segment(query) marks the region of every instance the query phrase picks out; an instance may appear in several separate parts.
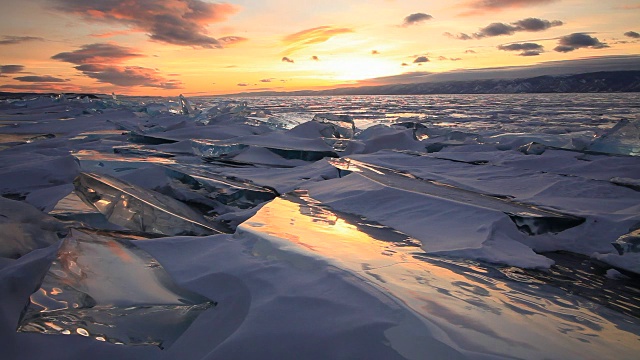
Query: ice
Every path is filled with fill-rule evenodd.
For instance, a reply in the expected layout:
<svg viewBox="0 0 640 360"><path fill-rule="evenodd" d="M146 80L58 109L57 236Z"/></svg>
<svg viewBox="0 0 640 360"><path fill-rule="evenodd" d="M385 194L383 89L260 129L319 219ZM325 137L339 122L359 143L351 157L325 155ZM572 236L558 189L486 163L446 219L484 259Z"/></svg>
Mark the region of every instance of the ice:
<svg viewBox="0 0 640 360"><path fill-rule="evenodd" d="M204 235L220 233L214 228L200 215L183 203L161 194L134 186L123 181L107 175L101 175L93 173L81 173L74 181L76 192L84 201L92 205L107 217L109 222L137 231L155 233L167 235Z"/></svg>
<svg viewBox="0 0 640 360"><path fill-rule="evenodd" d="M609 181L614 184L627 187L633 189L637 191L640 191L640 179L637 179L625 177L614 177L609 180Z"/></svg>
<svg viewBox="0 0 640 360"><path fill-rule="evenodd" d="M0 343L3 359L156 359L299 358L308 359L357 358L367 359L436 358L634 358L640 350L638 339L640 253L632 237L640 222L640 157L591 150L592 140L626 118L635 123L640 105L637 94L522 94L516 95L243 97L235 98L197 96L198 113L184 113L178 98L97 95L100 99L70 93L62 103L49 96L23 95L24 100L0 103L0 223L0 243L7 246L7 257L0 257ZM119 327L109 328L113 341L127 343L120 334L140 333L129 342L174 344L162 351L154 346L114 346L96 328L50 321L34 323L39 331L66 331L90 336L49 336L15 331L30 295L38 289L63 239L71 230L74 238L110 239L106 247L87 242L80 244L96 252L95 269L101 269L118 254L137 248L150 253L178 285L219 302L215 308L204 312L175 340L185 326L156 327L162 319L149 315L149 324L127 315L111 318ZM143 285L122 281L124 288L100 282L109 293L94 291L101 300L138 301L143 293L165 294L143 276L154 269L125 263L110 272L142 281ZM87 307L72 314L95 327L109 324L97 309ZM65 301L90 304L91 299L51 289ZM352 161L345 171L330 165ZM40 302L54 304L39 292Z"/></svg>
<svg viewBox="0 0 640 360"><path fill-rule="evenodd" d="M355 172L371 180L387 186L407 191L428 195L466 205L484 209L500 211L508 215L520 230L528 234L535 235L550 232L559 232L581 224L585 219L540 208L532 205L522 204L506 199L470 191L442 183L419 179L409 173L402 173L378 166L347 158L342 158L335 160L330 160L331 164L344 171Z"/></svg>
<svg viewBox="0 0 640 360"><path fill-rule="evenodd" d="M403 121L408 119L401 118L397 118L396 122L392 123L393 126L408 128L413 130L414 139L419 141L427 139L430 137L429 130L427 126L421 123L412 121Z"/></svg>
<svg viewBox="0 0 640 360"><path fill-rule="evenodd" d="M625 155L640 156L640 121L636 119L637 120L621 119L616 125L594 140L588 148L588 150L593 151L608 153Z"/></svg>
<svg viewBox="0 0 640 360"><path fill-rule="evenodd" d="M44 214L37 209L26 203L12 200L0 196L0 257L13 259L18 258L36 249L46 247L60 241L60 236L67 232L62 223L51 217Z"/></svg>
<svg viewBox="0 0 640 360"><path fill-rule="evenodd" d="M327 125L320 132L323 138L328 144L332 146L335 151L343 151L347 148L349 140L353 138L356 130L354 121L352 117L348 115L337 115L329 113L323 113L321 114L316 114L312 120Z"/></svg>
<svg viewBox="0 0 640 360"><path fill-rule="evenodd" d="M608 311L601 313L602 307L585 298L561 291L555 286L566 287L567 278L561 267L552 268L553 275L537 274L544 282L532 276L511 277L515 270L460 259L430 256L421 252L415 239L389 227L347 213L336 211L301 190L274 200L261 208L255 216L239 226L237 235L241 238L255 239L254 253L273 259L286 259L304 269L305 258L317 259L350 273L374 287L380 289L402 307L410 308L419 317L443 330L450 339L470 339L462 348L477 353L467 354L469 358L481 357L490 346L491 357L536 358L550 354L561 357L574 358L607 356L617 336L633 339L634 335L627 332L605 318ZM429 358L436 349L443 350L443 345L451 346L448 340L443 340L443 344L427 346L416 358ZM628 299L614 296L617 306L627 306L637 313L639 300L635 297L630 305ZM590 282L589 275L580 272L581 292L586 293L596 282ZM636 346L625 343L626 348L615 349L632 355ZM422 341L410 336L402 340L414 347ZM448 359L460 354L444 353L433 357ZM634 290L630 290L623 296L634 295ZM562 326L548 326L552 324L562 323ZM535 343L545 346L531 346Z"/></svg>
<svg viewBox="0 0 640 360"><path fill-rule="evenodd" d="M248 147L248 145L242 144L227 143L219 141L191 140L192 144L193 152L197 155L202 156L205 158L221 158L232 157L236 155Z"/></svg>
<svg viewBox="0 0 640 360"><path fill-rule="evenodd" d="M135 246L134 241L141 238L123 233L116 233L83 229L72 229L70 234L63 240L55 258L37 290L32 294L19 322L18 331L50 334L79 335L116 344L137 345L154 345L165 348L171 345L190 325L200 313L214 306L214 302L202 296L177 286L159 263L149 254Z"/></svg>
<svg viewBox="0 0 640 360"><path fill-rule="evenodd" d="M201 167L174 165L166 168L167 175L172 178L182 183L187 184L196 189L203 188L209 192L208 197L227 205L242 209L250 208L273 199L279 195L276 191L270 188L255 185L250 181L213 172Z"/></svg>
<svg viewBox="0 0 640 360"><path fill-rule="evenodd" d="M185 98L181 93L179 96L180 112L181 114L186 115L198 115L201 111L194 108L189 100Z"/></svg>
<svg viewBox="0 0 640 360"><path fill-rule="evenodd" d="M546 151L546 146L542 144L532 142L527 144L523 145L517 149L519 151L527 155L540 155Z"/></svg>
<svg viewBox="0 0 640 360"><path fill-rule="evenodd" d="M612 244L621 256L627 253L640 253L640 228L637 229L627 234L621 236L614 242Z"/></svg>

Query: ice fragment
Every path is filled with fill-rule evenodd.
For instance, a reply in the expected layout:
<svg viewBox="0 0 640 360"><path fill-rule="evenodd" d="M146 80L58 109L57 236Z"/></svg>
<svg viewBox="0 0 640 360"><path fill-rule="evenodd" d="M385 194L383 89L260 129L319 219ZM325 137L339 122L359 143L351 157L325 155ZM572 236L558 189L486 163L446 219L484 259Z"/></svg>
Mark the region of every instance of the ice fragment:
<svg viewBox="0 0 640 360"><path fill-rule="evenodd" d="M640 156L640 121L631 121L627 119L624 119L619 121L616 125L598 138L594 140L588 150L609 153L627 155Z"/></svg>
<svg viewBox="0 0 640 360"><path fill-rule="evenodd" d="M621 236L614 242L611 243L621 256L626 253L636 253L640 252L640 227L639 229L634 230L627 234Z"/></svg>
<svg viewBox="0 0 640 360"><path fill-rule="evenodd" d="M69 235L64 239L50 268L44 277L39 289L32 294L19 323L18 331L51 334L76 334L114 343L130 345L154 345L164 348L169 346L186 330L199 314L216 305L211 300L176 285L161 265L152 256L135 246L133 240L141 238L124 233L99 231L84 229L72 229Z"/></svg>
<svg viewBox="0 0 640 360"><path fill-rule="evenodd" d="M129 184L123 181L110 176L91 173L81 173L74 181L76 192L84 201L93 206L106 216L109 222L132 230L173 236L178 235L209 235L221 232L206 223L205 219L185 204L167 196Z"/></svg>

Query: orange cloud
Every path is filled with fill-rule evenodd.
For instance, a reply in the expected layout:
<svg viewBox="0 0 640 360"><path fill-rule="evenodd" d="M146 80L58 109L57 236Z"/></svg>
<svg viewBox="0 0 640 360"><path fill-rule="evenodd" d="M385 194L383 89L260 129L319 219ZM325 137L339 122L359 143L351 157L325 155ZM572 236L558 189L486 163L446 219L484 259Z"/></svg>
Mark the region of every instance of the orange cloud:
<svg viewBox="0 0 640 360"><path fill-rule="evenodd" d="M559 1L560 0L473 0L466 2L466 6L471 9L460 14L462 16L466 16L482 14L489 12L494 12L506 9L528 7L537 6Z"/></svg>
<svg viewBox="0 0 640 360"><path fill-rule="evenodd" d="M329 26L321 26L315 28L307 29L287 36L283 38L283 41L288 47L285 53L289 54L314 44L322 43L327 41L337 35L354 32L353 30L348 28L336 28Z"/></svg>
<svg viewBox="0 0 640 360"><path fill-rule="evenodd" d="M122 24L134 30L147 32L152 40L178 45L195 46L206 48L222 47L219 41L207 34L206 26L212 23L224 21L230 15L235 13L239 10L236 6L225 3L212 3L200 0L113 0L109 1L97 0L51 0L57 10L82 16L88 20L93 21Z"/></svg>

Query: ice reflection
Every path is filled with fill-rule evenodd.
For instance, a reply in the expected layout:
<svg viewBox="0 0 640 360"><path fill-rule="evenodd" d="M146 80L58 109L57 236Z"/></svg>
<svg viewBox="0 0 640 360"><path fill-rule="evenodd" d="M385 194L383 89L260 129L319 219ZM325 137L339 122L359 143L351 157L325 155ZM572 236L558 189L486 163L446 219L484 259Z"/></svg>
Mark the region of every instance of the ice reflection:
<svg viewBox="0 0 640 360"><path fill-rule="evenodd" d="M70 234L63 242L39 289L33 293L19 323L18 331L51 334L76 334L118 344L139 345L156 345L162 348L170 345L184 332L201 312L215 305L211 300L177 286L158 262L146 252L136 247L130 240L144 239L132 234L81 229L72 229Z"/></svg>
<svg viewBox="0 0 640 360"><path fill-rule="evenodd" d="M622 357L634 357L640 349L640 326L635 318L618 313L529 276L524 276L518 282L504 275L499 270L477 263L428 256L420 251L417 241L390 229L333 211L299 193L278 198L266 205L252 218L238 227L239 235L259 237L253 252L257 255L299 262L293 254L300 253L321 259L339 268L357 275L422 316L427 322L434 323L466 350L489 352L515 358L544 358L551 354L564 354L574 358L608 358L613 345ZM544 349L533 344L548 344Z"/></svg>

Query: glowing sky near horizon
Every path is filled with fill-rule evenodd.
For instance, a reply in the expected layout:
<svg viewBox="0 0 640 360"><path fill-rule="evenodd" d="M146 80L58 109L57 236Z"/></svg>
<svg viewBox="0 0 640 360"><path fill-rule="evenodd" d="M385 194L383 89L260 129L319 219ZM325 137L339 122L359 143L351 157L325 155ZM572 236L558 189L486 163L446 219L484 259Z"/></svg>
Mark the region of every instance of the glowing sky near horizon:
<svg viewBox="0 0 640 360"><path fill-rule="evenodd" d="M26 0L3 8L0 19L0 91L53 91L114 93L135 95L220 94L246 91L316 89L377 83L372 79L414 72L444 72L459 69L530 65L538 63L600 56L640 54L640 1L628 0L593 1L563 0L459 0L445 1L384 0L326 1L234 0L227 3L202 0Z"/></svg>

